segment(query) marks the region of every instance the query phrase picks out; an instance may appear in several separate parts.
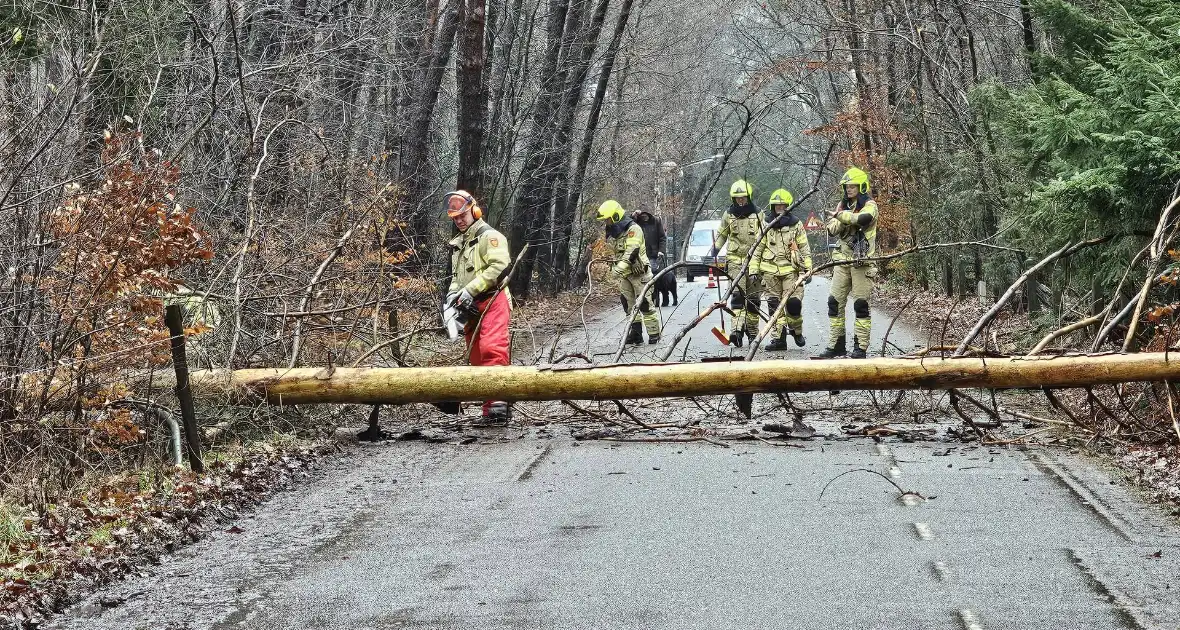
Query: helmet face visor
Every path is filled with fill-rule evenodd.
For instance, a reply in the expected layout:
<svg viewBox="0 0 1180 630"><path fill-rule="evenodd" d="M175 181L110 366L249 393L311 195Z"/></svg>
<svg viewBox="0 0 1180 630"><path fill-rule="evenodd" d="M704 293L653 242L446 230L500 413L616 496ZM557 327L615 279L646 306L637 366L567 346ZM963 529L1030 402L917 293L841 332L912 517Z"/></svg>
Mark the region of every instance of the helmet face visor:
<svg viewBox="0 0 1180 630"><path fill-rule="evenodd" d="M447 194L444 200L444 204L448 217L454 218L463 214L469 210L474 204L474 199L469 195L462 191L456 191Z"/></svg>

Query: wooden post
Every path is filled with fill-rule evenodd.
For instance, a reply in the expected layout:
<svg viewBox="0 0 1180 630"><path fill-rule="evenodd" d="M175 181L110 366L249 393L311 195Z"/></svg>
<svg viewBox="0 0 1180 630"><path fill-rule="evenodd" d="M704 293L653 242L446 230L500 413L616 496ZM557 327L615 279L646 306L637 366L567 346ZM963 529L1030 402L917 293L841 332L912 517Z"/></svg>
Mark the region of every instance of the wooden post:
<svg viewBox="0 0 1180 630"><path fill-rule="evenodd" d="M174 304L165 307L165 321L171 336L171 352L175 369L176 379L175 391L180 405L182 419L186 440L186 449L191 469L198 473L204 473L204 468L201 453L201 444L198 430L192 393L190 386L185 347L185 337L183 323L183 307Z"/></svg>

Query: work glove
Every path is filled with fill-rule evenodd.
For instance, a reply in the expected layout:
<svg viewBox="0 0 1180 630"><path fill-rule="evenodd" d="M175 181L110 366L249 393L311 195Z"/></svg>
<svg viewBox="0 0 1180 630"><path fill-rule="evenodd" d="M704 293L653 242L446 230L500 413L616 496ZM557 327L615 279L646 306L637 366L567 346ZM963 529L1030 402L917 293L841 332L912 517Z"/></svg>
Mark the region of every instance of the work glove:
<svg viewBox="0 0 1180 630"><path fill-rule="evenodd" d="M761 278L759 274L755 273L749 273L748 276L750 283L756 287L761 286Z"/></svg>
<svg viewBox="0 0 1180 630"><path fill-rule="evenodd" d="M445 307L446 306L456 304L459 294L458 292L451 292L446 295L443 303Z"/></svg>
<svg viewBox="0 0 1180 630"><path fill-rule="evenodd" d="M465 288L459 292L456 300L458 305L464 308L471 308L474 303L474 296Z"/></svg>

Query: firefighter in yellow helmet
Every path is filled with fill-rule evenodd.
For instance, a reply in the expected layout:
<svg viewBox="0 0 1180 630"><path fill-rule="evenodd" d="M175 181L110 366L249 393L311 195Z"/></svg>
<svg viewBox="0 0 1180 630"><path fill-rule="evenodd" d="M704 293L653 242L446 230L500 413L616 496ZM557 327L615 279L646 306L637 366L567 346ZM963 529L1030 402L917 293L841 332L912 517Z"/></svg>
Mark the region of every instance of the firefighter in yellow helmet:
<svg viewBox="0 0 1180 630"><path fill-rule="evenodd" d="M765 219L768 226L766 235L756 247L754 260L758 262L769 311L774 314L782 302L786 301L784 313L772 323L772 340L766 349L770 351L787 349L786 338L789 334L797 347L803 347L806 342L803 333L803 310L804 286L798 283L800 276L808 274L812 268L812 257L804 223L792 213L793 195L785 189L778 189L771 194Z"/></svg>
<svg viewBox="0 0 1180 630"><path fill-rule="evenodd" d="M854 167L847 170L840 182L842 198L837 207L831 212L826 226L829 233L838 239L838 247L832 254L833 261L853 261L834 267L828 304L830 335L827 347L820 358L833 358L846 355L846 306L851 293L855 317L853 350L849 356L853 358L866 358L869 345L871 328L869 299L871 292L870 263L863 260L877 255L876 242L879 206L870 196L869 176L863 170Z"/></svg>
<svg viewBox="0 0 1180 630"><path fill-rule="evenodd" d="M730 343L737 347L742 347L742 331L751 342L757 338L759 323L759 310L761 298L761 286L759 261L756 257L752 260L746 276L738 277L747 256L753 248L764 223L754 204L752 186L744 180L737 180L730 188L731 206L722 218L720 227L709 255L716 256L722 247L728 245L726 260L726 272L736 286L731 296L730 305L734 312L733 329L729 336Z"/></svg>
<svg viewBox="0 0 1180 630"><path fill-rule="evenodd" d="M612 199L602 203L597 212L597 220L604 222L607 241L607 250L613 255L614 263L610 271L610 277L619 290L623 306L633 317L626 340L626 344L643 344L643 327L647 330L649 345L659 342L661 326L659 313L652 303L650 292L641 295L643 288L652 280L653 276L647 255L643 229L631 217L627 216L622 206Z"/></svg>

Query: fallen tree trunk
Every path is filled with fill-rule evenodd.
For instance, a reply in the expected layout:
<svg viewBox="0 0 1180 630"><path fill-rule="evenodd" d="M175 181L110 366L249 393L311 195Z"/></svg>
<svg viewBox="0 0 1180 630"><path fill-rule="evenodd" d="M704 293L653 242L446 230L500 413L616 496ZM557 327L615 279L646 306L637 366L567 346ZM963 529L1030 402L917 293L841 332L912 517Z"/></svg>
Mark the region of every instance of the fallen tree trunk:
<svg viewBox="0 0 1180 630"><path fill-rule="evenodd" d="M1180 381L1180 357L1169 358L1163 353L1143 353L1042 357L976 358L886 358L865 360L722 362L671 364L632 364L597 366L382 368L312 368L197 371L190 374L194 395L206 401L283 404L349 403L362 404L496 400L605 400L695 396L761 392L790 392L843 390L897 390L975 388L1064 388L1137 381Z"/></svg>

